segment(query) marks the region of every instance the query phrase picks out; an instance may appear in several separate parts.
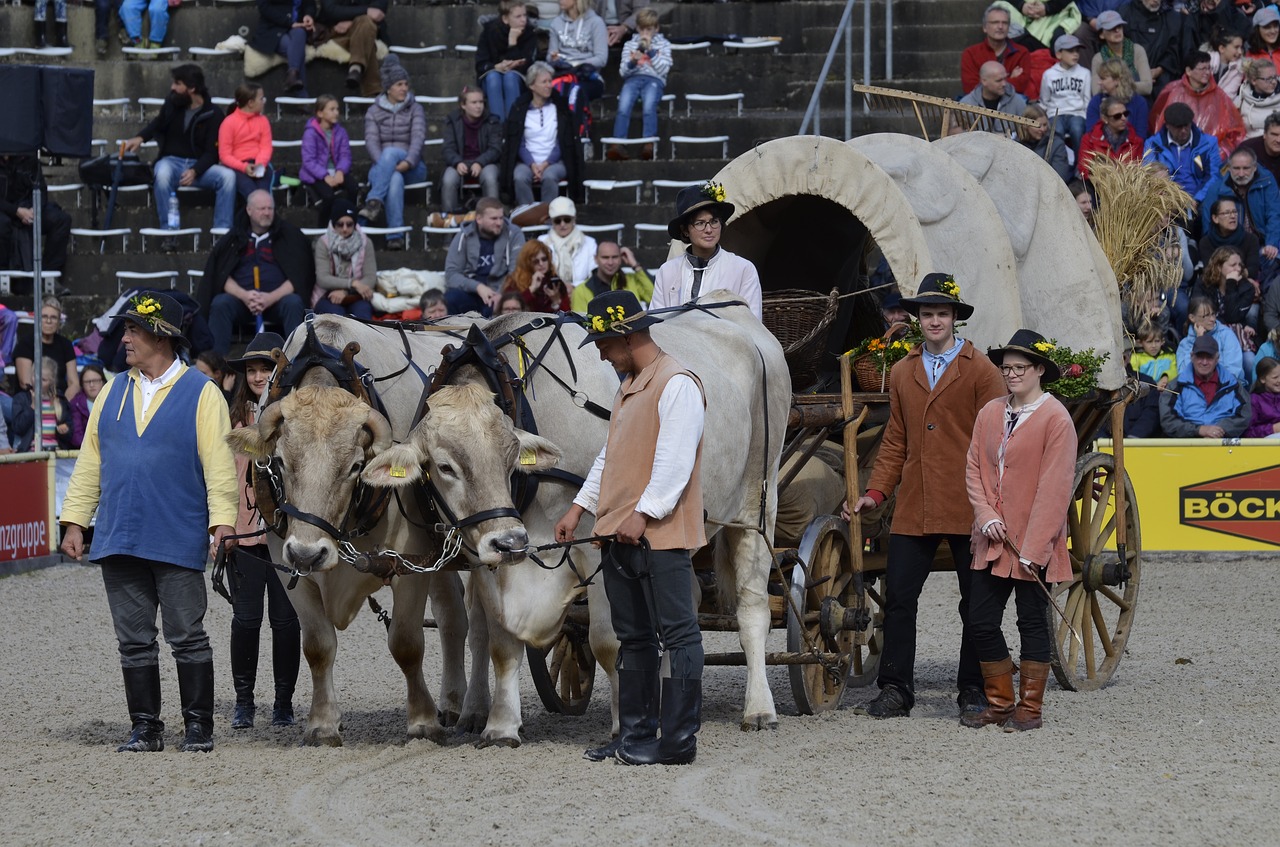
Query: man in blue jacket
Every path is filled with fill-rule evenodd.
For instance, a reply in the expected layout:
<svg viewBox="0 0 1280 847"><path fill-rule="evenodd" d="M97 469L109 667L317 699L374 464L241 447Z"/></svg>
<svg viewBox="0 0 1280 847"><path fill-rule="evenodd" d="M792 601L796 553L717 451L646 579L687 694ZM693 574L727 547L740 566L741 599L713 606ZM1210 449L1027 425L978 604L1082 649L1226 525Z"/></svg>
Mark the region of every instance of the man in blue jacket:
<svg viewBox="0 0 1280 847"><path fill-rule="evenodd" d="M1194 124L1194 115L1189 105L1174 102L1164 110L1164 127L1145 141L1143 163L1157 163L1165 167L1172 179L1192 196L1199 209L1210 184L1218 176L1221 166L1218 139L1204 132Z"/></svg>
<svg viewBox="0 0 1280 847"><path fill-rule="evenodd" d="M1160 405L1161 426L1166 436L1177 438L1199 438L1218 439L1239 437L1245 430L1251 418L1250 394L1240 378L1218 364L1218 342L1210 334L1196 337L1192 350L1192 373L1181 373L1172 390L1163 392Z"/></svg>
<svg viewBox="0 0 1280 847"><path fill-rule="evenodd" d="M1264 169L1259 169L1256 152L1248 148L1238 147L1230 156L1227 173L1217 178L1207 189L1201 211L1204 227L1208 231L1211 208L1219 198L1234 200L1239 214L1238 218L1240 227L1257 235L1262 246L1261 255L1265 265L1273 262L1280 253L1280 191L1273 176ZM1270 276L1264 269L1264 276Z"/></svg>

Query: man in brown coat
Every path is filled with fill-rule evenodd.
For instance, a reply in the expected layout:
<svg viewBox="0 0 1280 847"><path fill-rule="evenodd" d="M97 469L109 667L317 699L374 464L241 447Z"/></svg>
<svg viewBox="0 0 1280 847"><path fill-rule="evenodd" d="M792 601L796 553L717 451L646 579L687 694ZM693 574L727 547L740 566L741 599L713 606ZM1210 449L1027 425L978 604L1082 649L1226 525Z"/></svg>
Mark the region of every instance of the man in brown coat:
<svg viewBox="0 0 1280 847"><path fill-rule="evenodd" d="M862 710L876 718L907 717L914 703L914 666L918 601L940 543L946 541L952 553L961 595L959 610L963 624L958 679L960 713L982 711L986 705L978 659L968 629L968 598L971 575L970 533L973 517L965 486L966 457L976 416L985 403L1006 392L999 370L968 341L955 336L955 322L972 316L973 307L960 300L960 288L950 274L932 273L923 278L916 296L902 299L902 306L919 319L924 341L890 372L890 416L866 493L854 504L853 512L876 507L897 487L888 553L883 653L877 682L882 692Z"/></svg>
<svg viewBox="0 0 1280 847"><path fill-rule="evenodd" d="M698 378L656 345L647 329L660 320L645 313L634 293L624 289L598 295L588 303L586 344L594 341L602 358L626 376L614 401L607 440L573 504L556 526L557 541L571 541L583 512L596 514L594 535L615 537L603 546L602 574L613 626L620 643L617 665L620 735L607 745L585 751L585 757L596 762L613 757L626 765L693 763L700 720L703 649L693 597L693 574L690 551L706 544L699 470L706 401ZM668 660L670 676L662 680L659 716L660 648Z"/></svg>

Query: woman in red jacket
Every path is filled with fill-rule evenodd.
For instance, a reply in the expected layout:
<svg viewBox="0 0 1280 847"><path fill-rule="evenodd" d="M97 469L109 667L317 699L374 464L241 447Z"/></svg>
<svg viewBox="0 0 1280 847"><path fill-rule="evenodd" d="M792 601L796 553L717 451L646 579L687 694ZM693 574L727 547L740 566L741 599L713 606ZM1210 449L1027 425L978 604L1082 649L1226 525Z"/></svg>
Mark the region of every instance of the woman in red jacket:
<svg viewBox="0 0 1280 847"><path fill-rule="evenodd" d="M256 189L270 190L274 179L274 172L270 165L273 147L270 123L263 113L266 99L262 85L254 82L245 82L235 90L235 102L220 125L218 136L218 148L220 163L236 174L237 193L244 200Z"/></svg>
<svg viewBox="0 0 1280 847"><path fill-rule="evenodd" d="M1006 346L989 350L988 357L999 367L1011 394L988 402L977 415L967 459L966 485L975 520L971 531L973 572L969 600L969 624L980 664L988 706L981 713L961 715L962 725L977 728L995 723L1010 732L1040 728L1044 692L1050 669L1050 637L1047 618L1047 583L1068 581L1073 573L1067 551L1067 509L1072 498L1077 435L1066 407L1041 387L1060 378L1060 369L1047 355L1053 344L1031 330L1019 329ZM1013 681L1014 666L1000 626L1009 594L1015 594L1021 649L1019 699L1015 708Z"/></svg>
<svg viewBox="0 0 1280 847"><path fill-rule="evenodd" d="M1090 179L1091 160L1096 155L1102 155L1118 160L1141 161L1143 156L1143 139L1129 122L1130 112L1128 105L1115 98L1104 97L1100 106L1100 121L1082 139L1076 168L1083 179Z"/></svg>

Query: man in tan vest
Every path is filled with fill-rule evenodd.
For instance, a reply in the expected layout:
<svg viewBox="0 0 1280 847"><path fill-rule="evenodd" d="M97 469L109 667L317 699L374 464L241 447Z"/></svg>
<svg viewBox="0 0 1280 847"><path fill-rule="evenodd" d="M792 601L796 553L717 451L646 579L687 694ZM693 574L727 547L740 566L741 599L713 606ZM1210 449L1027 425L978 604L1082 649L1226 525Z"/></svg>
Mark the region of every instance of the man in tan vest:
<svg viewBox="0 0 1280 847"><path fill-rule="evenodd" d="M656 345L647 329L661 320L646 314L631 290L617 290L598 295L588 305L585 344L595 342L602 358L625 377L613 404L608 438L573 504L556 526L557 541L571 541L584 511L596 514L594 534L616 537L603 545L601 571L620 648L617 663L620 734L612 742L583 754L594 762L613 757L626 764L692 764L700 722L703 649L693 598L691 551L705 544L700 473L701 440L706 402L699 379ZM662 680L659 711L660 650L669 662L669 677Z"/></svg>

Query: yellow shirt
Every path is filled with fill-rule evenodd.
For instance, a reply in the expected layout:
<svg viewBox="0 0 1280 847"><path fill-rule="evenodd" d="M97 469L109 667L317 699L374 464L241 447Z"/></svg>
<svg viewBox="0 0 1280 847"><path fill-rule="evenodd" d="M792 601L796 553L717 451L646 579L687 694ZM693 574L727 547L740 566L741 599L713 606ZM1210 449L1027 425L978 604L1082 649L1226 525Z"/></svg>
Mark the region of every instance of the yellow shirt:
<svg viewBox="0 0 1280 847"><path fill-rule="evenodd" d="M211 380L203 387L198 404L196 425L197 447L204 473L210 526L235 526L239 501L234 455L226 440L230 430L229 410L222 392ZM142 374L136 368L115 377L104 386L91 411L75 468L64 500L60 523L88 527L99 502L101 456L99 447L98 422L105 409L110 387L115 379L130 379L136 428L141 435L177 380L187 368L182 364L173 378L157 389L144 415L140 381ZM121 414L122 406L111 411Z"/></svg>

